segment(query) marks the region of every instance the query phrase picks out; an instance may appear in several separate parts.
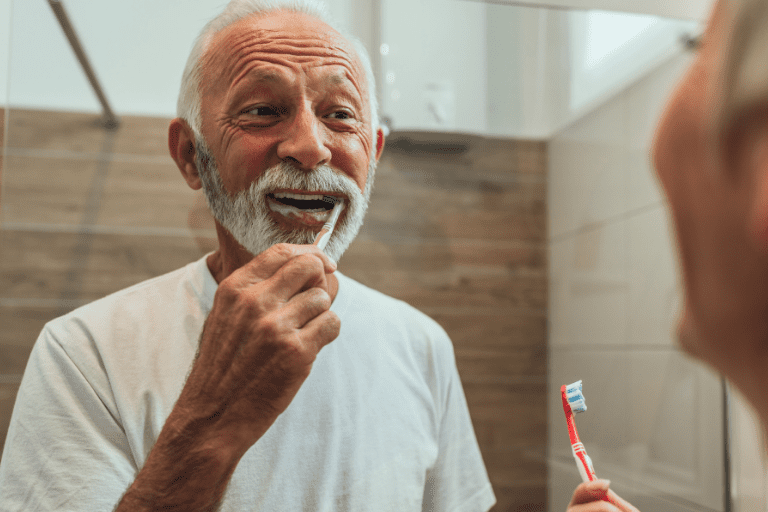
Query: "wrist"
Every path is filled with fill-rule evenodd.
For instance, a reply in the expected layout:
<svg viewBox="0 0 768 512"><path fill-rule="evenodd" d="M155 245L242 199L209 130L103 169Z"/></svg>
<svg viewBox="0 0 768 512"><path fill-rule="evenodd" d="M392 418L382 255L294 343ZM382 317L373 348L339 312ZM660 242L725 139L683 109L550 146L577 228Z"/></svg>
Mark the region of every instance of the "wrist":
<svg viewBox="0 0 768 512"><path fill-rule="evenodd" d="M161 510L168 511L202 511L215 510L240 459L248 448L226 433L212 428L211 422L191 421L177 417L168 420L135 480L124 496L116 512Z"/></svg>

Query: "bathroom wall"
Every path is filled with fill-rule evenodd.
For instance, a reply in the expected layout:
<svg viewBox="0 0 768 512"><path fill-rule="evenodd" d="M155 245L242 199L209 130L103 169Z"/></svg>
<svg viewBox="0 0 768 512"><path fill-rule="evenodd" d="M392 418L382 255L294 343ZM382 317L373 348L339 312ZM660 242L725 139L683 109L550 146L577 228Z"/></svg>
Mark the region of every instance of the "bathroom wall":
<svg viewBox="0 0 768 512"><path fill-rule="evenodd" d="M723 395L719 378L708 369L690 361L676 346L673 335L680 304L680 288L668 215L650 163L650 146L654 129L668 95L692 57L683 53L657 68L551 138L548 148L548 210L550 262L548 423L549 427L549 510L564 510L579 478L571 453L559 392L560 386L582 379L588 410L576 416L577 428L600 477L611 479L613 488L642 510L665 511L724 511Z"/></svg>

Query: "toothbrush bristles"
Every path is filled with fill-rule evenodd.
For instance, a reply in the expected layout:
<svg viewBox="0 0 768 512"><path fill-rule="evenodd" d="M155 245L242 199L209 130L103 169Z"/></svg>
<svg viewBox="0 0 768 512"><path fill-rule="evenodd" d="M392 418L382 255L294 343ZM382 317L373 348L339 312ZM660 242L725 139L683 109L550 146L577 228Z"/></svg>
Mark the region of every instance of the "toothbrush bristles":
<svg viewBox="0 0 768 512"><path fill-rule="evenodd" d="M585 412L587 408L584 396L582 390L582 381L580 380L567 386L566 387L566 397L573 412L578 413Z"/></svg>
<svg viewBox="0 0 768 512"><path fill-rule="evenodd" d="M334 197L325 195L324 197L323 195L323 201L328 202L332 204L335 204L337 201Z"/></svg>

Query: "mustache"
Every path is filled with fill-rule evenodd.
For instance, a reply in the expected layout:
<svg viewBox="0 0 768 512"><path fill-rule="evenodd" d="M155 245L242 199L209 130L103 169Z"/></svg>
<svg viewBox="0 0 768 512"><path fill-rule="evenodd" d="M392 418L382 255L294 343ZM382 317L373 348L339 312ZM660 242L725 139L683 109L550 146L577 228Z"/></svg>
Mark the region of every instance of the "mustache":
<svg viewBox="0 0 768 512"><path fill-rule="evenodd" d="M308 171L300 169L292 163L284 161L266 170L251 187L253 191L263 196L278 189L289 189L310 192L320 191L344 195L348 199L360 192L358 186L351 178L327 165L322 165Z"/></svg>

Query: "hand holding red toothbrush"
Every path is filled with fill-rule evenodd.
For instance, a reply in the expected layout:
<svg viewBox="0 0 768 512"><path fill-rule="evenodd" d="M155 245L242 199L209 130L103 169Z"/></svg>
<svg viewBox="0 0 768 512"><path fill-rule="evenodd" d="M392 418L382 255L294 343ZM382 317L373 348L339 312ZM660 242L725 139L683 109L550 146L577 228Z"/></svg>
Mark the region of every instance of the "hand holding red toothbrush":
<svg viewBox="0 0 768 512"><path fill-rule="evenodd" d="M592 481L586 482L579 485L574 492L570 503L566 512L639 512L639 510L609 489L610 482L607 480L598 479Z"/></svg>

